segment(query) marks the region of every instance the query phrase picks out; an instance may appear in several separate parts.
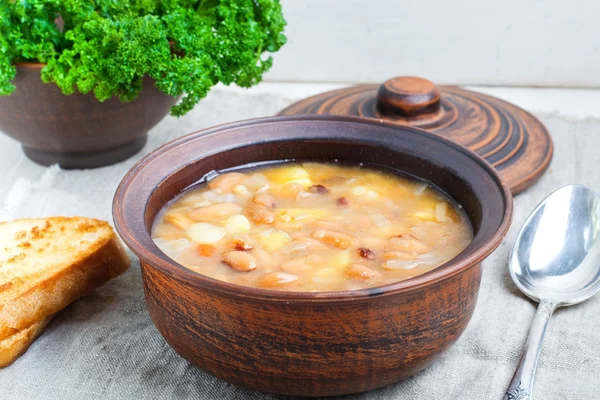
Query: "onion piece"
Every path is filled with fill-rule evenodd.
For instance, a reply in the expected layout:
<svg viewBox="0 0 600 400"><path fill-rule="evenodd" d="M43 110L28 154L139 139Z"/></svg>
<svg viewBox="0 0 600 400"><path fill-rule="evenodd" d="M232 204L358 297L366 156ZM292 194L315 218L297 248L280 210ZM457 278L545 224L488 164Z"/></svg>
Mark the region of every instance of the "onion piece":
<svg viewBox="0 0 600 400"><path fill-rule="evenodd" d="M424 253L426 254L421 254L416 257L418 259L425 263L432 264L440 263L441 261L440 257L437 255L430 253Z"/></svg>
<svg viewBox="0 0 600 400"><path fill-rule="evenodd" d="M386 207L387 207L392 210L399 210L399 207L393 200L389 199L385 202Z"/></svg>
<svg viewBox="0 0 600 400"><path fill-rule="evenodd" d="M383 270L406 270L413 269L425 263L421 261L407 260L399 260L395 259L386 261L383 265Z"/></svg>
<svg viewBox="0 0 600 400"><path fill-rule="evenodd" d="M183 252L189 247L191 243L188 239L182 238L173 240L169 240L160 238L154 238L153 240L157 247L167 255L172 258L175 259L179 258Z"/></svg>
<svg viewBox="0 0 600 400"><path fill-rule="evenodd" d="M234 194L230 193L225 194L221 194L217 193L217 190L211 190L204 193L203 196L206 199L213 202L220 203L227 202L236 203L240 202L240 198Z"/></svg>
<svg viewBox="0 0 600 400"><path fill-rule="evenodd" d="M305 242L294 242L294 243L290 248L291 251L296 252L307 250L309 246L309 244Z"/></svg>
<svg viewBox="0 0 600 400"><path fill-rule="evenodd" d="M415 195L420 196L429 186L429 184L425 183L423 183L419 185L414 192Z"/></svg>
<svg viewBox="0 0 600 400"><path fill-rule="evenodd" d="M438 202L435 207L435 216L437 221L441 223L447 222L448 218L447 217L447 204L444 202Z"/></svg>
<svg viewBox="0 0 600 400"><path fill-rule="evenodd" d="M249 190L258 192L260 193L265 191L270 188L270 182L265 176L261 174L255 173L245 180L244 184Z"/></svg>
<svg viewBox="0 0 600 400"><path fill-rule="evenodd" d="M367 213L374 223L378 228L385 228L390 226L391 224L390 220L384 215L380 213L377 212L367 211Z"/></svg>

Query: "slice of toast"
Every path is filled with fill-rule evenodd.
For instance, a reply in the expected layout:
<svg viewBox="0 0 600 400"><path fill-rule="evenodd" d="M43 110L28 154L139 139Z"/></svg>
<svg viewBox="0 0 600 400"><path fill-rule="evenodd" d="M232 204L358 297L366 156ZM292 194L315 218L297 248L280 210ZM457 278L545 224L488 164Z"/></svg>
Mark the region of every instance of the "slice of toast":
<svg viewBox="0 0 600 400"><path fill-rule="evenodd" d="M72 302L125 271L129 267L130 261L121 243L107 222L81 217L55 217L39 219L26 219L4 223L0 223L0 341L4 340L58 312Z"/></svg>
<svg viewBox="0 0 600 400"><path fill-rule="evenodd" d="M34 324L5 339L0 341L0 368L8 367L11 364L26 351L36 338L41 334L52 319L52 315Z"/></svg>

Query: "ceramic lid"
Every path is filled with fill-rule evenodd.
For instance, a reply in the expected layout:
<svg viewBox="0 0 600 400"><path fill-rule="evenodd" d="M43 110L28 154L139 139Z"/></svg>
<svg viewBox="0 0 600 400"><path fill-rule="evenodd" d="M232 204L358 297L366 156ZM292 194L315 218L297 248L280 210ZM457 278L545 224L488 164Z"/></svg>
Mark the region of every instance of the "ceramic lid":
<svg viewBox="0 0 600 400"><path fill-rule="evenodd" d="M553 154L552 140L545 126L534 116L514 105L494 97L452 86L438 86L424 78L403 76L390 79L380 85L361 85L323 93L300 101L281 111L279 115L325 114L359 116L418 127L441 135L465 146L481 155L497 169L514 194L532 185L547 169Z"/></svg>

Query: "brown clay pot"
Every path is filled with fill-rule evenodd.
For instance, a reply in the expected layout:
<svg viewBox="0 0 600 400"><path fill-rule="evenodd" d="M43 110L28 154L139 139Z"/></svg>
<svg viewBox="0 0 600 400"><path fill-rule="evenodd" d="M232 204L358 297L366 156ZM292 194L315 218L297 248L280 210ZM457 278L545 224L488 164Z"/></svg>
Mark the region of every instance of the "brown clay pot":
<svg viewBox="0 0 600 400"><path fill-rule="evenodd" d="M134 102L123 103L115 97L101 103L91 94L80 94L64 95L56 85L43 83L40 78L40 71L44 64L18 64L14 83L17 89L9 96L0 96L0 130L23 144L24 153L34 161L43 165L59 164L63 168L92 168L108 165L125 159L140 151L146 142L148 131L167 115L176 98L164 94L154 87L152 80L148 78L144 80L142 92Z"/></svg>
<svg viewBox="0 0 600 400"><path fill-rule="evenodd" d="M511 222L512 200L509 190L489 164L468 149L425 131L406 126L398 126L356 118L306 116L258 119L225 125L194 133L167 144L140 161L124 178L115 195L113 210L116 226L124 241L141 260L146 300L151 318L166 341L182 356L200 368L226 381L259 391L283 395L326 396L361 392L390 384L413 375L432 363L458 339L472 316L476 303L481 274L481 263L501 242ZM463 206L474 228L474 241L456 258L426 274L401 282L364 290L314 293L271 291L240 286L212 279L188 270L162 253L152 242L150 230L157 213L171 199L208 172L251 163L287 159L326 161L338 160L369 165L411 175L432 182Z"/></svg>

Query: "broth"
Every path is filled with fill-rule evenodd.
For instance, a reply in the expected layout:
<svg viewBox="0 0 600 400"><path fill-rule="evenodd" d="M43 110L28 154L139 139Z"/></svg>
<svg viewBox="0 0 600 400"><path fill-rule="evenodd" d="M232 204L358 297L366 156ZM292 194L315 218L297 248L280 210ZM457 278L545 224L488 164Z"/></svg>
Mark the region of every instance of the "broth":
<svg viewBox="0 0 600 400"><path fill-rule="evenodd" d="M287 163L220 174L205 183L194 186L165 207L156 220L152 233L153 240L163 252L180 264L196 272L216 279L241 285L279 290L308 291L332 291L361 289L405 280L432 270L458 255L473 240L469 220L459 207L430 185L387 172L366 168L320 163Z"/></svg>

